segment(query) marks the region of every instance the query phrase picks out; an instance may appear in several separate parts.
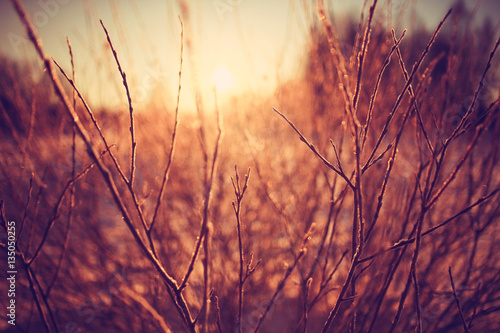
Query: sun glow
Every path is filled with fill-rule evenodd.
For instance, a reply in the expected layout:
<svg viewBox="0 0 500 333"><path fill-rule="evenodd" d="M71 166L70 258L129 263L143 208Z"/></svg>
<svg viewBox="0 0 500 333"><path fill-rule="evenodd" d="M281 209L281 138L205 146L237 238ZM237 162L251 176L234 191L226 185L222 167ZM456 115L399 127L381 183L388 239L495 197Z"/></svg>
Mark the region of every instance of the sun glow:
<svg viewBox="0 0 500 333"><path fill-rule="evenodd" d="M211 77L212 81L212 83L217 89L217 90L222 92L228 90L231 86L233 82L233 77L231 73L227 67L223 66L219 66L218 68L214 70Z"/></svg>

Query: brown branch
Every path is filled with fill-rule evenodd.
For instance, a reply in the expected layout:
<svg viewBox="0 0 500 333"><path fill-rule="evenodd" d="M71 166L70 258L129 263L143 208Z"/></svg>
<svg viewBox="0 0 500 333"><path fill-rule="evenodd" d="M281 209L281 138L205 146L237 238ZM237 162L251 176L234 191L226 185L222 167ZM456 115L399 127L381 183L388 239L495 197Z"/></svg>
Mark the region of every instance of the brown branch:
<svg viewBox="0 0 500 333"><path fill-rule="evenodd" d="M100 158L99 154L90 137L68 99L60 82L56 74L52 63L43 50L34 28L19 0L11 0L23 24L26 28L28 36L35 48L39 56L43 61L54 89L68 114L74 122L79 134L86 145L88 153L93 159L97 165L100 171L117 207L121 212L124 221L135 240L147 258L151 263L167 285L175 291L175 300L174 304L181 315L183 320L190 332L195 332L195 330L189 309L185 300L178 288L176 280L170 276L163 266L156 257L146 245L139 231L135 226L131 216L117 188L110 171Z"/></svg>
<svg viewBox="0 0 500 333"><path fill-rule="evenodd" d="M108 143L93 113L78 89L72 79L70 79L60 65L53 59L52 59L63 75L68 81L72 86L77 93L98 132L101 139L109 152L111 158L119 174L126 185L131 196L134 204L139 216L140 220L145 231L149 230L148 229L139 201L130 181L122 170L120 165L114 155L110 149L112 147ZM150 244L151 249L156 256L155 248L152 239L148 237Z"/></svg>
<svg viewBox="0 0 500 333"><path fill-rule="evenodd" d="M52 59L54 63L59 69L60 71L72 87L74 92L77 94L85 109L89 115L94 126L99 134L102 141L105 146L109 151L110 156L116 168L125 184L128 184L128 180L116 158L110 149L112 145L108 144L107 140L104 135L98 122L93 112L73 80L70 78L68 76L64 70L59 64L56 60ZM74 111L76 109L73 107Z"/></svg>

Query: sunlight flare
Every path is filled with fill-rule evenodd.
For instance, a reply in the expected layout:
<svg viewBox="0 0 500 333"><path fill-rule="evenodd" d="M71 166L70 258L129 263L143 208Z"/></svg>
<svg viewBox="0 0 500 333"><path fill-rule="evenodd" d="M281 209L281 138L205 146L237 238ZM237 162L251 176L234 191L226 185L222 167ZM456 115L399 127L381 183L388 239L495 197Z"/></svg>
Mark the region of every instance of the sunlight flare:
<svg viewBox="0 0 500 333"><path fill-rule="evenodd" d="M228 90L231 86L233 82L233 77L229 69L225 66L219 66L218 68L214 70L212 74L211 79L212 84L216 87L218 91L223 92Z"/></svg>

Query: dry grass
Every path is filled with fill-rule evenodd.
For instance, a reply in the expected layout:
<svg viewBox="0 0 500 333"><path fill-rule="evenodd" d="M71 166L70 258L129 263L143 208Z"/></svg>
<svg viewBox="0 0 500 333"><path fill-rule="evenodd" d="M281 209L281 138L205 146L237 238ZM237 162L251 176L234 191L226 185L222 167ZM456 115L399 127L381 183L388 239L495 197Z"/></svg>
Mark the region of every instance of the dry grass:
<svg viewBox="0 0 500 333"><path fill-rule="evenodd" d="M17 327L0 326L7 331L81 332L87 331L202 332L448 332L452 331L491 332L500 330L499 234L500 210L498 60L498 32L484 27L477 33L458 28L466 18L449 12L433 33L386 31L378 16L377 0L372 3L349 39L338 32L320 5L318 22L313 22L304 77L282 84L276 97L231 106L239 112L225 114L224 121L216 105L214 117L200 109L197 116L179 114L179 101L169 109L136 114L120 59L103 24L103 40L107 39L123 80L129 108L127 114L92 110L80 92L69 39L72 75L45 54L18 0L13 2L48 73L37 84L28 70L13 63L2 67L0 115L2 132L0 182L2 226L13 220L17 223L16 255L18 266ZM183 56L181 47L178 97L181 89ZM243 177L235 164L249 171Z"/></svg>

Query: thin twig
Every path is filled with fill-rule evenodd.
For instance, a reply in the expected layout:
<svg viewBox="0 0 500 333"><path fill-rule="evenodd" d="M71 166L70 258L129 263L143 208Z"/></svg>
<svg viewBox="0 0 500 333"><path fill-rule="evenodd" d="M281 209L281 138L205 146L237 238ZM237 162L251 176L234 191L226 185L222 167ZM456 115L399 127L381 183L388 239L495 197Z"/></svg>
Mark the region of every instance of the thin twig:
<svg viewBox="0 0 500 333"><path fill-rule="evenodd" d="M396 135L394 143L389 145L387 149L376 159L372 162L375 163L388 151L389 147L393 147L392 153L387 162L387 166L386 170L377 200L377 206L373 217L369 227L366 234L366 241L368 240L378 220L381 209L383 204L383 200L385 195L388 182L398 153L398 149L400 141L408 119L410 115L411 111L411 107L412 103L408 107L404 114L402 123ZM415 100L416 95L412 95L411 102ZM417 93L420 89L420 85L417 89Z"/></svg>
<svg viewBox="0 0 500 333"><path fill-rule="evenodd" d="M34 253L31 258L27 263L28 266L32 264L36 259L40 252L48 237L49 232L53 226L55 222L59 217L59 212L64 198L67 190L70 189L73 184L78 180L87 174L95 163L91 163L90 165L77 175L73 178L68 181L62 192L59 197L57 202L54 208L47 227L46 227L43 236L42 234L42 239Z"/></svg>
<svg viewBox="0 0 500 333"><path fill-rule="evenodd" d="M365 32L363 39L362 48L358 55L358 67L359 65L358 71L356 87L354 96L353 101L354 110L357 110L357 103L358 103L361 86L362 78L362 72L364 63L364 59L366 54L367 48L370 41L371 30L371 26L374 14L375 9L377 4L377 0L374 0L372 5L370 6L369 13L369 17Z"/></svg>
<svg viewBox="0 0 500 333"><path fill-rule="evenodd" d="M345 67L345 60L338 45L338 38L337 33L333 26L327 17L325 13L323 0L318 0L318 11L319 17L323 24L324 29L326 33L328 43L331 56L337 70L337 75L340 83L340 89L343 97L345 110L348 115L352 137L356 135L357 128L360 128L361 126L354 110L352 93L349 81L349 76Z"/></svg>
<svg viewBox="0 0 500 333"><path fill-rule="evenodd" d="M475 90L473 99L472 99L466 112L457 126L453 132L446 140L444 145L447 146L453 140L469 118L474 109L476 103L480 93L484 85L484 81L485 77L491 66L493 58L500 44L500 35L496 41L495 45L489 55L489 58L484 70L477 88Z"/></svg>
<svg viewBox="0 0 500 333"><path fill-rule="evenodd" d="M474 135L463 153L454 169L450 173L433 195L431 191L428 192L428 199L426 204L426 208L432 207L440 197L444 191L452 182L455 178L458 173L465 162L469 157L473 150L479 138L485 129L489 119L492 117L493 113L489 113L486 121L477 126Z"/></svg>
<svg viewBox="0 0 500 333"><path fill-rule="evenodd" d="M362 173L365 173L368 169L374 165L383 158L388 151L394 146L394 143L389 143L391 144L388 144L384 151L376 158L369 164L365 165L362 170Z"/></svg>
<svg viewBox="0 0 500 333"><path fill-rule="evenodd" d="M310 228L306 233L303 240L299 253L296 257L292 265L288 267L282 279L279 283L264 312L259 318L257 325L254 330L254 333L258 332L262 323L266 317L274 303L279 293L282 291L287 280L295 268L302 257L303 257L307 250L306 246L314 230L315 224L312 224Z"/></svg>
<svg viewBox="0 0 500 333"><path fill-rule="evenodd" d="M25 224L28 214L28 208L31 201L33 185L34 174L32 173L31 178L30 176L30 181L27 198L24 210L23 217L21 221L21 225L19 228L18 232L18 236L16 240L16 245L18 244L20 237L21 234Z"/></svg>
<svg viewBox="0 0 500 333"><path fill-rule="evenodd" d="M35 303L44 323L44 325L46 329L49 333L54 332L53 328L52 327L49 323L49 318L48 320L47 315L43 309L40 298L42 298L42 302L45 298L37 292L35 286L35 281L34 283L35 277L34 272L28 267L30 266L26 266L25 269L30 289L32 293ZM58 332L58 329L56 327L55 332ZM50 313L49 316L50 318Z"/></svg>
<svg viewBox="0 0 500 333"><path fill-rule="evenodd" d="M47 298L43 294L39 284L37 283L36 276L34 272L29 266L26 261L24 254L19 248L17 243L15 241L15 254L20 257L29 283L29 287L33 297L33 299L43 322L46 330L50 333L54 331L58 332L57 324L54 318L50 305L46 302ZM5 215L5 210L4 201L0 198L0 218L2 222L2 227L6 233L8 229L7 227L8 223ZM42 305L41 301L44 301L48 314L47 314ZM51 318L53 327L50 325L48 316ZM36 287L38 285L40 292L37 292ZM7 248L7 245L4 247Z"/></svg>
<svg viewBox="0 0 500 333"><path fill-rule="evenodd" d="M423 223L427 210L424 209L424 205L422 202L422 209L420 215L415 224L417 234L415 238L415 242L416 244L412 258L410 266L410 270L408 276L405 286L400 298L397 311L389 332L392 333L396 328L399 322L403 309L406 299L408 295L415 272L417 268L417 264L418 258L420 251L422 232L421 231ZM421 325L420 323L417 325Z"/></svg>
<svg viewBox="0 0 500 333"><path fill-rule="evenodd" d="M260 264L260 260L255 267L251 267L252 259L252 255L247 265L247 269L244 275L244 263L245 257L243 247L241 228L241 204L245 193L248 187L248 183L250 174L250 167L248 170L243 183L243 187L241 187L237 165L235 165L235 179L231 178L232 183L235 194L236 200L232 202L233 209L236 217L238 238L239 260L239 272L238 295L238 331L241 333L242 331L243 295L244 297L244 284L248 277L254 272L256 267Z"/></svg>
<svg viewBox="0 0 500 333"><path fill-rule="evenodd" d="M205 187L204 200L203 215L199 235L185 275L179 288L180 291L187 286L188 280L194 268L195 263L203 241L207 234L208 230L209 209L214 176L216 169L220 144L222 137L222 132L221 121L218 109L216 111L218 132L215 146L212 158L212 163L210 171L208 168L207 152L204 150L206 146L205 138L203 130L202 131L203 126L200 126L200 135L201 139L200 142L202 146L205 163Z"/></svg>
<svg viewBox="0 0 500 333"><path fill-rule="evenodd" d="M336 157L338 170L342 173L344 173L344 171L342 169L340 158L338 153L337 150L336 146L333 140L331 139L329 140L334 150L335 156Z"/></svg>
<svg viewBox="0 0 500 333"><path fill-rule="evenodd" d="M420 297L420 292L419 288L417 275L416 270L413 270L411 275L412 275L413 282L415 291L414 290L415 306L417 310L417 322L416 333L421 333L422 331L422 313L421 309L419 295Z"/></svg>
<svg viewBox="0 0 500 333"><path fill-rule="evenodd" d="M308 302L310 287L312 283L312 277L311 277L306 281L305 285L304 296L304 313L303 318L304 316L304 324L303 333L307 333L307 325L309 308L308 306Z"/></svg>
<svg viewBox="0 0 500 333"><path fill-rule="evenodd" d="M47 287L45 293L45 297L49 298L50 292L56 281L58 277L66 253L68 248L70 236L71 226L72 225L75 201L75 184L73 183L70 187L69 205L68 220L63 244L60 256L58 262L56 266L56 271L52 280ZM71 178L75 180L76 174L76 129L73 123L72 126L72 163ZM76 82L76 74L73 54L72 47L70 42L69 37L66 38L71 62L72 72L72 78L73 82ZM72 97L73 107L76 111L76 91L73 89Z"/></svg>
<svg viewBox="0 0 500 333"><path fill-rule="evenodd" d="M108 43L111 49L119 70L126 92L128 102L130 119L131 148L130 176L128 180L124 177L123 177L128 187L141 222L149 242L150 249L156 257L158 256L156 252L155 246L151 235L148 231L148 226L138 199L136 193L133 188L134 184L134 179L136 164L136 154L137 144L135 130L135 125L132 101L129 88L127 81L126 74L123 70L119 61L117 53L113 46L110 36L102 20L100 20L101 25L106 35Z"/></svg>
<svg viewBox="0 0 500 333"><path fill-rule="evenodd" d="M326 288L333 277L333 276L338 270L345 257L347 256L349 250L345 250L342 254L340 258L333 269L328 275L325 279L324 275L321 282L319 291L310 303L308 307L310 311L316 303L323 297L327 295L330 291L336 290L339 288L333 288L329 290L326 290ZM326 268L326 263L325 266Z"/></svg>
<svg viewBox="0 0 500 333"><path fill-rule="evenodd" d="M172 333L172 331L161 314L153 307L148 300L125 284L122 277L117 274L117 276L121 278L120 281L121 282L119 286L113 290L117 297L118 297L129 306L131 307L134 305L129 301L132 300L148 313L150 314L152 318L157 324L163 333ZM124 297L128 295L128 298Z"/></svg>
<svg viewBox="0 0 500 333"><path fill-rule="evenodd" d="M481 284L482 283L478 283L474 297L474 307L473 312L469 321L468 326L469 329L473 327L473 321L476 317L477 313L477 308L479 295Z"/></svg>
<svg viewBox="0 0 500 333"><path fill-rule="evenodd" d="M285 120L299 136L301 141L305 143L309 148L325 165L338 174L347 182L351 188L355 188L354 187L349 178L332 164L324 157L318 152L314 145L309 142L305 137L289 119L282 113L275 108L272 109Z"/></svg>
<svg viewBox="0 0 500 333"><path fill-rule="evenodd" d="M487 195L482 197L472 204L466 207L459 212L447 219L441 223L429 229L422 233L422 237L428 235L437 230L445 226L451 222L455 220L460 216L465 214L475 207L486 202L487 201L498 193L500 192L500 187L491 192ZM392 251L412 243L415 241L415 236L407 239L402 239L400 240L390 247L371 255L364 258L359 261L360 263L371 260L379 255L387 252Z"/></svg>
<svg viewBox="0 0 500 333"><path fill-rule="evenodd" d="M417 115L418 121L427 144L429 150L434 156L434 148L433 148L426 130L425 131L425 126L422 119L420 109L418 105L418 100L413 89L413 85L409 85L408 90L409 94L412 99L413 105ZM400 67L406 82L409 80L409 75L406 68L399 46L396 46L396 53L399 60ZM392 35L394 44L397 44L397 41L394 30L392 30Z"/></svg>
<svg viewBox="0 0 500 333"><path fill-rule="evenodd" d="M388 116L381 133L370 155L364 166L369 165L375 154L383 139L386 135L388 131L389 126L391 123L397 110L399 107L408 88L412 83L417 71L428 53L444 23L452 12L451 8L440 22L438 26L431 37L426 47L422 53L418 61L414 65L411 72L405 85L398 96L395 102L391 111Z"/></svg>
<svg viewBox="0 0 500 333"><path fill-rule="evenodd" d="M450 280L453 292L454 297L457 307L461 320L463 325L464 331L468 333L469 331L468 325L466 323L463 313L458 296L457 296L454 282L451 269L451 266L449 266L448 273L449 271Z"/></svg>
<svg viewBox="0 0 500 333"><path fill-rule="evenodd" d="M183 51L184 27L183 22L179 15L180 26L181 24L180 47L180 61L179 66L178 87L176 105L175 111L173 132L172 133L170 149L166 166L161 187L157 198L154 213L151 222L147 231L148 233L148 237L152 237L150 235L154 226L164 193L168 181L175 150L176 143L177 137L177 131L179 123L179 108L181 88L182 69L183 61Z"/></svg>
<svg viewBox="0 0 500 333"><path fill-rule="evenodd" d="M126 74L122 69L118 57L116 50L115 50L108 32L102 20L100 20L100 23L103 28L107 38L108 43L111 49L119 70L121 76L123 81L123 84L125 88L128 102L130 119L131 146L131 164L129 181L130 187L133 187L134 179L135 168L136 150L137 144L135 136L135 132L134 117L133 110L132 101L127 81Z"/></svg>
<svg viewBox="0 0 500 333"><path fill-rule="evenodd" d="M396 49L402 41L406 33L406 30L404 30L401 35L398 41L392 47L390 51L386 57L377 77L376 83L374 87L373 92L370 98L369 106L368 111L366 118L365 124L362 130L362 148L365 145L368 132L369 131L371 122L373 118L373 110L376 98L378 94L379 87L382 79L383 74L389 65L393 54Z"/></svg>
<svg viewBox="0 0 500 333"><path fill-rule="evenodd" d="M216 322L219 332L220 333L222 333L221 320L220 310L218 296L214 294L213 297L215 301L216 315Z"/></svg>

